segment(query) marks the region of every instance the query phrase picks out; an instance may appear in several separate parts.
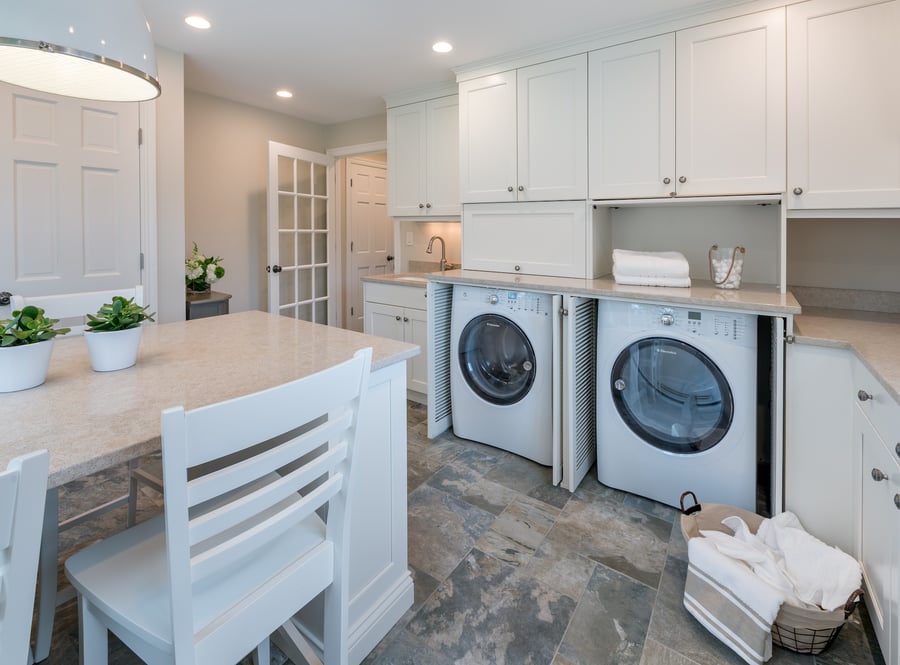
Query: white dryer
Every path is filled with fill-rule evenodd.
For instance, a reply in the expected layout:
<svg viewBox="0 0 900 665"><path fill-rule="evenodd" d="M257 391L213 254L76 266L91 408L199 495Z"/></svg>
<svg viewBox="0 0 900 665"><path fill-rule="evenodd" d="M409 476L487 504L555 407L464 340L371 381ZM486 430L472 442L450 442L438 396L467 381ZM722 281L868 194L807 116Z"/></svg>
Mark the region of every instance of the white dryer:
<svg viewBox="0 0 900 665"><path fill-rule="evenodd" d="M544 465L552 465L554 451L559 445L558 427L554 422L554 346L559 338L553 309L554 295L456 284L453 289L451 317L451 362L450 377L453 429L456 436L504 449Z"/></svg>
<svg viewBox="0 0 900 665"><path fill-rule="evenodd" d="M597 469L600 483L678 507L681 492L692 489L700 501L728 504L755 511L757 446L756 427L757 334L755 315L642 303L600 301L598 315Z"/></svg>

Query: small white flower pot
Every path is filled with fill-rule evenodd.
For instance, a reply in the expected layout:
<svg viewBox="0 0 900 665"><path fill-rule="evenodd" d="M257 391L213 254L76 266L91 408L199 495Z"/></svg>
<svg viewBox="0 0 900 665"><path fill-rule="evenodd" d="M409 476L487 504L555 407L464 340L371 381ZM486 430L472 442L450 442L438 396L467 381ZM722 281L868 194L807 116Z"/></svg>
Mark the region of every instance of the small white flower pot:
<svg viewBox="0 0 900 665"><path fill-rule="evenodd" d="M47 341L11 347L0 348L0 392L10 392L28 389L43 384L46 378L53 346L53 338Z"/></svg>
<svg viewBox="0 0 900 665"><path fill-rule="evenodd" d="M103 372L119 370L133 366L136 362L142 328L140 326L124 330L99 332L86 331L84 335L87 342L92 366L95 371Z"/></svg>

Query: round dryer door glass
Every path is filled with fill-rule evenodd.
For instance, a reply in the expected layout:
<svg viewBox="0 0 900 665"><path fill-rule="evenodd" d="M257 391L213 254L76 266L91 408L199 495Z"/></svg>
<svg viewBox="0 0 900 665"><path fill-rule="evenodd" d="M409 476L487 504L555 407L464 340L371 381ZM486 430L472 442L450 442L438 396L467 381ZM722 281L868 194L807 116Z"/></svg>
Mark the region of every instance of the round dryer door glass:
<svg viewBox="0 0 900 665"><path fill-rule="evenodd" d="M731 426L734 410L732 393L726 379L714 362L697 348L677 340L657 337L639 340L622 351L614 364L610 378L613 401L620 415L631 430L647 443L666 451L682 454L693 454L709 449L721 441Z"/></svg>
<svg viewBox="0 0 900 665"><path fill-rule="evenodd" d="M504 405L514 404L526 396L534 383L536 366L534 350L528 338L519 326L505 317L493 314L483 314L472 319L464 328L459 338L458 359L462 375L470 388L481 398L493 404Z"/></svg>

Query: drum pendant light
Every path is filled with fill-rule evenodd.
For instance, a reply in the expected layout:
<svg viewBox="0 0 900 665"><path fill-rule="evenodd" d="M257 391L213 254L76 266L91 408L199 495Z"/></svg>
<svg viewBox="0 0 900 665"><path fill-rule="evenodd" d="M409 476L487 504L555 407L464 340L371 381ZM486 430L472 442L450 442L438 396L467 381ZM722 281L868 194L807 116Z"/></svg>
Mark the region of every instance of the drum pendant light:
<svg viewBox="0 0 900 665"><path fill-rule="evenodd" d="M0 2L0 81L58 95L101 101L145 101L157 97L161 91L157 76L154 46L149 26L136 0L11 0Z"/></svg>

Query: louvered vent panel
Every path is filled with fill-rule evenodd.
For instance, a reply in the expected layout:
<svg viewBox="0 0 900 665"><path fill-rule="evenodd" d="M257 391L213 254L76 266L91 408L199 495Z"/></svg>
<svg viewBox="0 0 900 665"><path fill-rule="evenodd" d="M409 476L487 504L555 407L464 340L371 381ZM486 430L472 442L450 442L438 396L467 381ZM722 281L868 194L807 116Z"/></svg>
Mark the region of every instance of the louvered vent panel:
<svg viewBox="0 0 900 665"><path fill-rule="evenodd" d="M596 452L596 352L597 328L597 301L593 299L579 299L576 309L574 353L575 353L575 394L574 398L575 418L575 468L580 470L593 463Z"/></svg>
<svg viewBox="0 0 900 665"><path fill-rule="evenodd" d="M433 322L428 322L434 326L434 356L432 360L434 369L433 383L428 388L434 392L433 403L434 414L428 416L436 421L449 416L451 412L450 373L451 344L450 340L451 320L452 294L452 285L440 285L441 288L435 288L433 296Z"/></svg>

